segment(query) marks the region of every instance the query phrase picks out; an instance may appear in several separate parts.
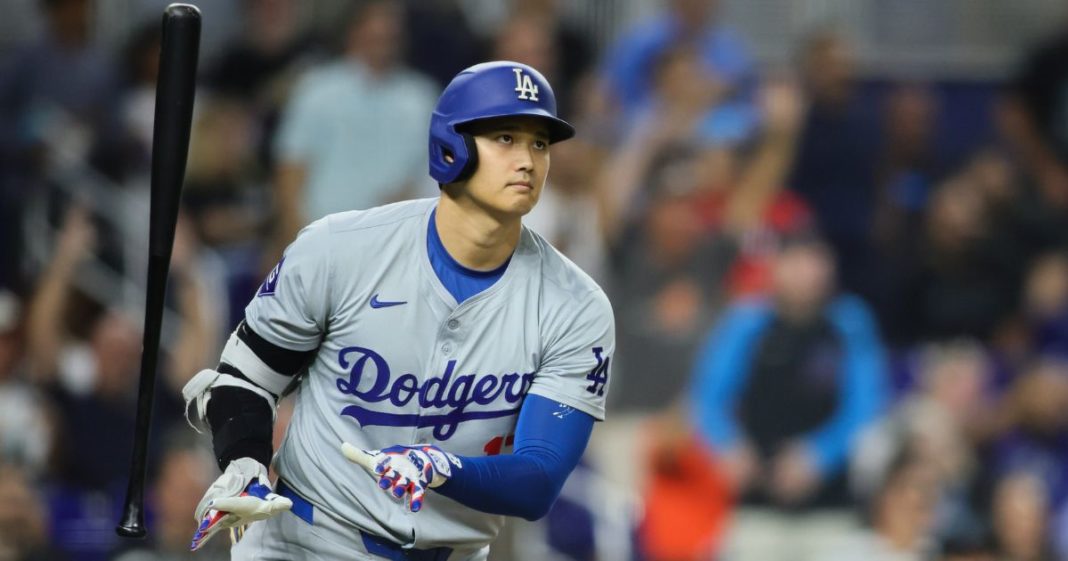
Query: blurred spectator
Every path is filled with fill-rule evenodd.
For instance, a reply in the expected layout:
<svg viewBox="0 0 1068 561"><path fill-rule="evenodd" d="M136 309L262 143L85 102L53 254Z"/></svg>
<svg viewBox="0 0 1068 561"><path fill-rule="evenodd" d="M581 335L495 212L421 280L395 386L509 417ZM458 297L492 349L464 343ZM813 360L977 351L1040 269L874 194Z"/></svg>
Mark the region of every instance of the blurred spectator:
<svg viewBox="0 0 1068 561"><path fill-rule="evenodd" d="M992 513L993 528L1000 551L999 561L1053 561L1054 556L1051 550L1048 523L1050 517L1048 491L1040 479L1026 473L1015 473L1006 476L996 484Z"/></svg>
<svg viewBox="0 0 1068 561"><path fill-rule="evenodd" d="M300 82L288 104L276 143L278 166L276 174L276 210L279 214L276 232L276 257L306 223L333 212L365 208L415 195L433 195L426 172L426 141L429 119L438 92L435 84L401 65L402 43L402 11L398 1L370 0L355 7L349 20L342 59L309 72Z"/></svg>
<svg viewBox="0 0 1068 561"><path fill-rule="evenodd" d="M655 102L655 85L657 68L663 66L662 57L681 46L689 46L699 64L699 71L686 76L689 80L708 85L702 89L712 102L705 109L711 109L722 104L718 111L710 111L706 118L711 121L719 120L753 122L756 116L748 101L755 83L754 71L748 50L735 32L717 21L720 0L670 0L665 10L652 18L642 21L620 35L609 49L602 66L603 93L621 113L621 121L629 126L640 110Z"/></svg>
<svg viewBox="0 0 1068 561"><path fill-rule="evenodd" d="M603 167L598 182L598 194L602 201L604 216L605 235L611 242L616 239L629 221L640 217L644 210L642 188L654 160L666 151L684 145L691 145L697 143L696 122L711 102L695 52L685 45L662 52L652 69L654 101L642 110L637 125L628 130L616 150ZM705 182L703 178L695 177L689 180L698 184Z"/></svg>
<svg viewBox="0 0 1068 561"><path fill-rule="evenodd" d="M615 428L601 430L593 446L596 451L616 433L619 441L604 447L617 452L621 446L641 446L643 440L626 437L680 397L687 380L699 340L733 291L766 289L767 254L777 245L779 237L806 224L807 213L788 195L783 195L780 182L791 155L798 105L788 86L771 82L762 96L767 117L763 136L740 157L732 140L708 138L700 148L679 141L686 138L684 121L658 122L654 128L636 131L628 145L607 165L599 183L603 224L613 251L613 296L619 318L620 368L609 404L616 419ZM619 475L621 484L644 486L644 469L635 474ZM659 372L657 377L642 376L642 372Z"/></svg>
<svg viewBox="0 0 1068 561"><path fill-rule="evenodd" d="M615 422L596 427L588 450L596 466L614 484L642 493L646 484L648 444L656 440L641 436L652 433L647 425L656 414L678 399L685 385L697 338L707 328L717 307L718 283L732 256L731 246L704 233L692 201L697 184L695 151L685 146L662 148L643 174L642 213L634 216L621 227L610 218L603 218L604 227L623 230L612 241L611 295L617 316L618 360L608 406ZM636 461L618 462L620 454Z"/></svg>
<svg viewBox="0 0 1068 561"><path fill-rule="evenodd" d="M30 305L27 348L33 378L46 389L58 412L54 486L50 490L53 544L82 560L103 559L115 541L113 516L130 457L129 437L101 438L101 435L129 435L132 429L141 338L136 325L123 311L103 305L96 314L77 313L73 279L89 257L96 235L84 209L72 208L57 239L55 252ZM181 411L178 395L183 384L217 349L217 329L206 310L211 309L195 268L196 247L188 238L188 227L179 226L172 256L172 286L182 314L179 332L167 348L169 360L161 371L165 389L157 402L154 418L158 426L179 421ZM84 341L74 335L84 331Z"/></svg>
<svg viewBox="0 0 1068 561"><path fill-rule="evenodd" d="M24 158L23 162L39 165L43 162L35 152L44 142L59 142L76 157L87 159L93 147L103 147L114 132L118 78L112 57L90 41L92 3L88 0L46 0L39 3L44 11L47 30L41 38L16 50L0 73L0 120L7 124L3 129L3 141L0 145Z"/></svg>
<svg viewBox="0 0 1068 561"><path fill-rule="evenodd" d="M48 534L46 505L34 486L31 478L23 471L13 466L0 463L0 561L61 561L67 559L65 555L53 548L48 542Z"/></svg>
<svg viewBox="0 0 1068 561"><path fill-rule="evenodd" d="M926 561L935 549L935 543L932 539L938 493L938 478L928 461L912 458L906 453L892 463L872 501L870 509L871 528L858 536L853 543L843 547L842 551L833 555L829 558L834 561Z"/></svg>
<svg viewBox="0 0 1068 561"><path fill-rule="evenodd" d="M598 190L604 214L605 234L610 241L618 238L624 226L645 211L641 188L655 159L667 151L687 146L694 151L694 165L679 168L692 184L698 199L697 211L705 227L735 235L760 223L766 212L781 198L783 176L792 162L798 123L802 110L796 89L789 81L772 81L760 91L759 100L765 121L761 136L754 138L750 127L719 123L704 128L699 117L711 102L702 81L694 51L685 45L663 53L656 66L656 102L645 109L640 125L632 130L614 156L608 160L598 181ZM796 217L792 210L783 209L781 220L792 224Z"/></svg>
<svg viewBox="0 0 1068 561"><path fill-rule="evenodd" d="M1054 251L1042 255L1032 263L1025 283L1024 296L1024 314L1030 327L1030 337L1035 349L1038 353L1055 355L1068 359L1068 254L1063 251Z"/></svg>
<svg viewBox="0 0 1068 561"><path fill-rule="evenodd" d="M235 325L244 317L244 307L262 278L261 267L266 249L260 241L260 235L268 221L269 203L256 169L254 150L255 128L254 117L244 104L233 98L214 96L204 91L198 98L198 110L194 116L183 195L183 214L197 238L219 255L214 278L201 274L200 280L220 293L225 290L225 297L219 298L218 319L226 329Z"/></svg>
<svg viewBox="0 0 1068 561"><path fill-rule="evenodd" d="M1008 95L1001 112L1001 125L1007 139L1013 147L1024 170L1037 185L1044 199L1063 213L1068 211L1068 98L1064 93L1068 85L1068 67L1063 62L1068 56L1068 22L1060 24L1058 32L1029 53L1019 68L1017 76L1010 85Z"/></svg>
<svg viewBox="0 0 1068 561"><path fill-rule="evenodd" d="M871 231L876 199L876 176L880 139L874 111L857 92L853 47L844 38L833 31L819 31L808 37L803 46L800 63L809 104L801 131L795 165L787 184L808 203L839 261L839 282L844 289L869 297L877 263L872 257Z"/></svg>
<svg viewBox="0 0 1068 561"><path fill-rule="evenodd" d="M173 442L169 443L160 460L158 471L150 488L149 504L151 518L149 540L125 549L122 553L114 557L115 561L209 561L229 559L229 540L223 539L214 540L196 553L189 551L190 540L197 526L193 513L205 489L211 484L217 473L210 451L188 439L175 439L172 435Z"/></svg>
<svg viewBox="0 0 1068 561"><path fill-rule="evenodd" d="M227 46L218 57L206 65L204 81L206 86L220 96L237 100L258 126L255 144L256 161L263 170L271 169L273 163L270 142L274 137L279 124L280 114L299 75L319 54L315 38L303 28L300 4L293 0L241 0L242 16L241 34Z"/></svg>
<svg viewBox="0 0 1068 561"><path fill-rule="evenodd" d="M734 506L730 483L714 461L707 445L694 431L682 406L657 417L640 436L650 443L643 459L649 464L650 477L643 496L643 517L640 528L639 544L646 561L708 561L719 549Z"/></svg>
<svg viewBox="0 0 1068 561"><path fill-rule="evenodd" d="M1011 475L1022 473L1036 477L1043 486L1043 493L1050 502L1049 509L1058 510L1068 505L1068 361L1047 358L1036 361L1012 386L1008 404L1014 426L989 446L984 463L987 481L995 481Z"/></svg>
<svg viewBox="0 0 1068 561"><path fill-rule="evenodd" d="M53 433L51 420L46 410L46 403L37 388L30 384L25 373L21 302L13 293L0 289L0 464L9 464L19 466L29 478L37 479L41 477L52 449Z"/></svg>
<svg viewBox="0 0 1068 561"><path fill-rule="evenodd" d="M864 303L855 297L837 294L833 287L834 267L830 249L815 237L799 236L786 243L776 261L773 292L767 299L736 304L728 310L708 340L695 367L693 403L697 428L710 445L741 503L726 542L723 559L761 560L766 559L825 559L854 528L844 468L856 436L877 415L885 398L883 349L875 326Z"/></svg>
<svg viewBox="0 0 1068 561"><path fill-rule="evenodd" d="M121 156L117 111L119 98L117 74L113 60L105 50L90 41L91 0L43 0L38 3L44 15L45 33L26 44L17 46L8 53L0 53L0 140L0 285L19 288L24 279L20 275L25 243L20 229L26 206L31 197L41 197L49 164L57 160L94 163L98 169L115 173L121 165Z"/></svg>
<svg viewBox="0 0 1068 561"><path fill-rule="evenodd" d="M242 0L242 34L224 49L207 69L205 75L205 83L218 93L256 102L263 102L260 96L269 95L273 81L284 78L291 70L300 66L299 59L313 48L313 38L302 32L300 6L293 0Z"/></svg>
<svg viewBox="0 0 1068 561"><path fill-rule="evenodd" d="M956 538L973 535L981 531L981 522L972 510L971 495L978 470L975 446L998 421L996 412L986 400L983 393L991 377L991 365L982 347L972 342L959 341L925 347L921 352L917 388L902 399L888 415L869 428L860 438L853 456L851 478L857 496L870 499L877 493L879 485L891 475L895 459L906 455L929 471L938 490L934 497L936 509L930 522L934 535L941 538Z"/></svg>
<svg viewBox="0 0 1068 561"><path fill-rule="evenodd" d="M126 155L126 170L135 176L142 184L147 183L150 172L153 131L155 115L155 98L158 75L161 40L160 24L154 20L146 23L132 33L123 51L125 81L120 110L125 134L129 139L129 151Z"/></svg>
<svg viewBox="0 0 1068 561"><path fill-rule="evenodd" d="M703 224L717 235L730 239L736 247L736 256L727 273L725 290L730 298L766 293L771 288L773 261L782 239L813 229L812 219L808 206L793 193L784 189L784 180L792 163L796 146L798 127L803 114L799 92L791 82L783 80L769 80L762 88L759 97L764 123L761 134L749 143L737 147L728 139L711 138L704 151L704 187L696 202Z"/></svg>
<svg viewBox="0 0 1068 561"><path fill-rule="evenodd" d="M405 5L407 34L416 39L408 45L406 51L408 63L416 70L434 79L442 89L460 71L483 60L481 40L474 31L459 0L408 0ZM558 101L561 94L557 91Z"/></svg>
<svg viewBox="0 0 1068 561"><path fill-rule="evenodd" d="M198 98L199 108L193 123L185 185L183 190L184 208L199 238L210 247L224 247L246 243L257 237L266 213L266 203L251 179L254 165L254 125L251 114L235 99L205 95Z"/></svg>
<svg viewBox="0 0 1068 561"><path fill-rule="evenodd" d="M620 412L652 412L663 409L678 397L685 384L698 338L710 324L714 312L719 306L719 285L733 256L733 249L725 239L716 238L703 231L699 215L694 208L694 197L699 185L697 152L686 146L663 149L650 164L645 183L643 210L614 243L614 299L617 316L620 364L610 403ZM644 376L643 372L658 372L657 376Z"/></svg>
<svg viewBox="0 0 1068 561"><path fill-rule="evenodd" d="M50 388L61 412L60 472L66 481L90 488L105 489L125 472L129 442L126 438L98 439L99 434L125 434L132 425L133 402L140 351L140 335L135 323L122 311L106 308L89 319L72 315L73 286L72 279L88 256L96 234L83 210L75 209L70 212L58 239L55 254L31 303L27 347L32 372L38 382ZM195 246L191 246L186 228L180 228L172 257L172 280L184 319L169 356L170 362L164 370L169 392L176 392L215 348L216 328L205 311L209 308L194 269ZM66 317L88 325L84 342L76 339L65 322Z"/></svg>
<svg viewBox="0 0 1068 561"><path fill-rule="evenodd" d="M33 374L37 381L50 387L62 413L59 430L61 440L56 449L63 454L61 475L69 481L95 488L105 488L122 473L129 452L127 439L98 439L99 434L124 434L132 424L132 397L139 353L139 337L135 326L129 318L118 312L102 314L93 324L84 344L74 344L64 323L65 314L71 313L72 278L95 242L95 232L84 209L71 210L57 241L54 258L41 280L31 303L28 328L27 350Z"/></svg>
<svg viewBox="0 0 1068 561"><path fill-rule="evenodd" d="M921 84L906 84L897 87L888 95L882 120L883 145L877 176L877 197L873 221L873 237L884 262L900 260L917 249L919 227L935 182L944 171L935 139L935 123L940 109L938 101L929 87ZM880 275L889 274L890 278L884 282L897 281L892 264L881 266Z"/></svg>
<svg viewBox="0 0 1068 561"><path fill-rule="evenodd" d="M1000 324L1015 312L1025 255L1014 242L1010 229L997 228L993 208L997 206L971 168L966 168L937 187L932 195L923 229L919 251L906 260L896 263L901 279L890 302L911 302L907 309L899 307L886 309L888 328L898 341L910 342L968 336L989 342Z"/></svg>

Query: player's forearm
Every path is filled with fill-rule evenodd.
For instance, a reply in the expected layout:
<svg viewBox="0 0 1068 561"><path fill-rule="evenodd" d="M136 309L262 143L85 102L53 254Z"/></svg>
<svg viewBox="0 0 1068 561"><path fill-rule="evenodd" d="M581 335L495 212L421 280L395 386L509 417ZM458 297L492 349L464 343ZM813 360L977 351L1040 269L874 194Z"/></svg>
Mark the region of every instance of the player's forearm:
<svg viewBox="0 0 1068 561"><path fill-rule="evenodd" d="M484 512L522 517L529 520L535 520L544 516L555 501L564 483L579 461L589 440L594 421L591 416L539 395L528 395L521 410L515 433L515 449L513 454L482 457L461 457L462 465L437 491L467 506Z"/></svg>
<svg viewBox="0 0 1068 561"><path fill-rule="evenodd" d="M561 459L545 449L535 452L485 457L461 457L462 469L454 469L452 477L436 491L471 508L487 513L521 517L528 520L536 520L546 515L557 497L573 466L560 466Z"/></svg>

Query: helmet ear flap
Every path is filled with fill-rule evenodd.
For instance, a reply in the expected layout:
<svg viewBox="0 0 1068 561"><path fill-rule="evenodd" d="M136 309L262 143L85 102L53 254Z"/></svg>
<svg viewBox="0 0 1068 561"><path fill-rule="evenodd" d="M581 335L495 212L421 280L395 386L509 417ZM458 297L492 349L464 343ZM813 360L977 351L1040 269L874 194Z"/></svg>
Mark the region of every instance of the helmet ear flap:
<svg viewBox="0 0 1068 561"><path fill-rule="evenodd" d="M446 130L436 132L432 129L430 141L430 175L441 185L449 184L467 179L474 173L478 163L478 155L475 140L469 133L458 131L449 126Z"/></svg>
<svg viewBox="0 0 1068 561"><path fill-rule="evenodd" d="M477 168L478 162L478 153L476 144L473 135L464 132L459 133L463 140L467 153L467 158L454 181L462 181L468 179L474 173Z"/></svg>

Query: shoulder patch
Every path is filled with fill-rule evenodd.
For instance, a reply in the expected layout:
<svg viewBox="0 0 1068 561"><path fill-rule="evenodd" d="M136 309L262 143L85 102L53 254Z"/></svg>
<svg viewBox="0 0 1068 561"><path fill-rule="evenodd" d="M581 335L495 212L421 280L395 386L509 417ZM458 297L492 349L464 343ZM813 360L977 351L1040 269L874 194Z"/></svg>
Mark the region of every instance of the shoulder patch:
<svg viewBox="0 0 1068 561"><path fill-rule="evenodd" d="M271 271L261 286L257 294L257 297L274 295L278 284L281 269L285 260L285 255L281 259Z"/></svg>
<svg viewBox="0 0 1068 561"><path fill-rule="evenodd" d="M600 396L604 395L605 386L608 382L610 357L602 354L604 350L603 347L594 347L592 351L595 357L597 364L585 378L592 382L586 389L587 392Z"/></svg>

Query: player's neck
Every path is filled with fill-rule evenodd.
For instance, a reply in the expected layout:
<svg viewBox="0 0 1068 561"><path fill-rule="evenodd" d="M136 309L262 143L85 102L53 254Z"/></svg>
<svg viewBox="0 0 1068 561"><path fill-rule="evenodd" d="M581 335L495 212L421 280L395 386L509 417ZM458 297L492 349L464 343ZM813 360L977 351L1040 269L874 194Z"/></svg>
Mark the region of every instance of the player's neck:
<svg viewBox="0 0 1068 561"><path fill-rule="evenodd" d="M436 213L436 228L443 245L453 259L465 267L475 270L492 270L502 265L512 254L518 243L521 230L520 217L497 217L485 211L470 201L454 199L448 196L442 196L439 200Z"/></svg>

